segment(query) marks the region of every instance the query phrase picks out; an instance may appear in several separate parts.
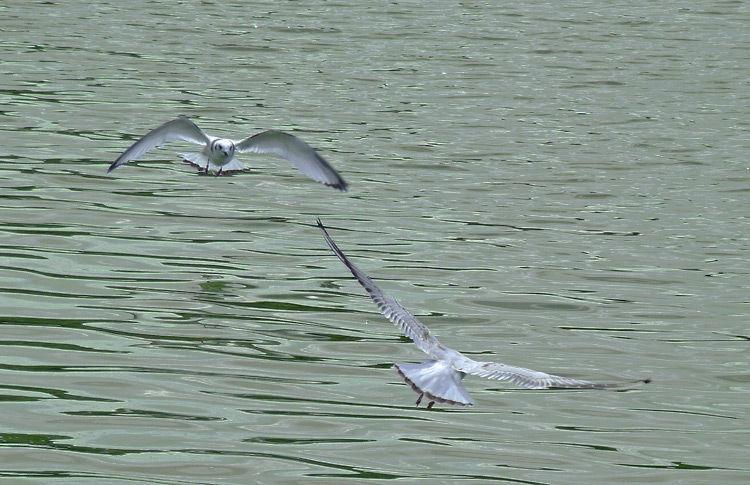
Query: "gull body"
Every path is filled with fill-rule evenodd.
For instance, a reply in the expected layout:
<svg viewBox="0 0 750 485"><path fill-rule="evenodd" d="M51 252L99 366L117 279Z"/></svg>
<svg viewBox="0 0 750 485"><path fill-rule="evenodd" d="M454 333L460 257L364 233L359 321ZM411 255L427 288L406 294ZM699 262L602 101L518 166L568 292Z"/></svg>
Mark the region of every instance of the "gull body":
<svg viewBox="0 0 750 485"><path fill-rule="evenodd" d="M273 153L287 160L301 172L314 180L342 191L347 191L348 185L333 167L313 149L302 140L292 135L279 131L271 130L259 133L237 142L230 139L208 136L186 116L181 116L154 129L132 145L111 164L108 170L110 172L129 161L143 157L149 151L170 141L181 140L203 145L203 149L197 153L182 154L184 160L206 172L213 171L216 175L243 171L247 168L234 157L237 152Z"/></svg>
<svg viewBox="0 0 750 485"><path fill-rule="evenodd" d="M553 375L520 367L491 362L477 362L457 351L444 346L431 333L426 326L394 299L385 294L370 277L352 263L335 243L319 219L317 223L332 251L347 267L385 316L402 330L404 334L412 340L419 349L428 354L430 358L419 363L398 363L394 366L403 379L419 394L417 405L426 397L430 408L436 402L466 406L474 405L474 401L462 385L462 379L468 374L494 379L508 381L522 387L535 389L556 388L585 389L601 389L621 386L614 384L599 384L587 381Z"/></svg>

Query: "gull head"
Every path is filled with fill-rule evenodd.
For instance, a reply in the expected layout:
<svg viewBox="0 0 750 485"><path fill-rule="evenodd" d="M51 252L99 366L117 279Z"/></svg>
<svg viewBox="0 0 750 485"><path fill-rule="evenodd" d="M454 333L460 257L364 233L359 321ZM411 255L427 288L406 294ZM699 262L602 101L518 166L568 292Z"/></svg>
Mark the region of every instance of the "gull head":
<svg viewBox="0 0 750 485"><path fill-rule="evenodd" d="M215 162L221 162L229 160L233 157L235 150L235 146L234 142L228 139L215 139L210 144L211 159Z"/></svg>

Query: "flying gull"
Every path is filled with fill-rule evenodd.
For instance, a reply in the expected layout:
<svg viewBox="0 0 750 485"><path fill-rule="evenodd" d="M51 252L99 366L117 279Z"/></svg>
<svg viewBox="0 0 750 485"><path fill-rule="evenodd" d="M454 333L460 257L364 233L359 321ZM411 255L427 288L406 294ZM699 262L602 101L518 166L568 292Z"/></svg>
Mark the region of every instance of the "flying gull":
<svg viewBox="0 0 750 485"><path fill-rule="evenodd" d="M435 402L466 406L474 405L474 401L462 385L461 380L468 374L494 379L509 381L521 387L536 389L556 388L579 389L602 389L622 386L615 384L598 384L587 381L557 376L524 368L499 363L474 361L459 352L442 345L430 332L426 326L394 299L385 294L370 277L352 263L331 238L319 218L316 223L322 231L329 246L335 254L346 266L387 318L399 327L415 344L421 350L429 355L430 359L417 364L411 363L398 363L394 365L401 377L419 394L417 405L425 398L429 401L427 407L431 408ZM638 382L650 382L646 379Z"/></svg>
<svg viewBox="0 0 750 485"><path fill-rule="evenodd" d="M200 153L181 154L185 161L207 172L211 171L218 174L243 171L247 168L233 156L238 152L273 153L287 160L304 174L319 182L345 192L348 188L347 184L331 165L306 143L295 136L279 131L271 130L262 132L238 142L232 140L208 136L186 116L181 116L154 129L132 145L109 166L108 173L131 160L143 157L148 151L169 141L184 140L204 146Z"/></svg>

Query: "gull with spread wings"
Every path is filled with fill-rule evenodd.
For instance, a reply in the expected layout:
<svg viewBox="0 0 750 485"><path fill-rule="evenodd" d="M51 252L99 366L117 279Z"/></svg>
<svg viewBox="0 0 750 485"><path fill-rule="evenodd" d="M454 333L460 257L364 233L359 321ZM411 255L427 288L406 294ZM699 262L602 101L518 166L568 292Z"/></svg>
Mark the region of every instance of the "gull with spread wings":
<svg viewBox="0 0 750 485"><path fill-rule="evenodd" d="M143 157L147 152L170 141L181 140L203 145L203 150L198 153L181 154L185 161L207 173L212 170L216 175L243 171L247 168L234 157L235 152L273 153L286 159L301 172L316 181L345 192L348 188L347 184L332 166L312 148L299 138L280 131L271 130L262 132L238 142L232 140L208 136L186 116L181 116L154 129L132 145L111 164L108 170L110 172L129 161Z"/></svg>
<svg viewBox="0 0 750 485"><path fill-rule="evenodd" d="M319 218L316 223L322 231L329 246L335 254L347 267L385 316L402 330L415 344L418 348L428 354L431 358L418 364L410 363L396 363L395 368L404 380L419 394L417 405L426 397L429 409L435 402L467 406L473 405L474 401L462 385L461 380L468 374L489 378L508 381L522 387L536 389L556 388L579 389L602 389L622 386L617 384L599 384L583 380L557 376L524 368L499 363L474 361L459 352L442 345L419 320L395 300L384 293L371 278L351 262L332 239ZM638 382L650 382L646 379Z"/></svg>

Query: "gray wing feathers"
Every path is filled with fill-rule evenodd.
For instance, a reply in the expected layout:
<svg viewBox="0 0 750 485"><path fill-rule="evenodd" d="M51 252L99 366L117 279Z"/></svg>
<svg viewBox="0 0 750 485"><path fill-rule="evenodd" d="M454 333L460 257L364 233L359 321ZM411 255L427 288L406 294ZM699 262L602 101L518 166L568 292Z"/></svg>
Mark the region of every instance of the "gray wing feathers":
<svg viewBox="0 0 750 485"><path fill-rule="evenodd" d="M598 384L587 381L557 376L524 368L489 362L473 362L470 364L458 369L458 370L465 373L487 378L508 381L522 387L537 389L550 388L602 389L610 386L606 384Z"/></svg>
<svg viewBox="0 0 750 485"><path fill-rule="evenodd" d="M292 135L280 131L270 130L252 136L236 144L236 149L241 152L273 153L287 160L301 172L314 180L342 191L346 192L348 188L347 184L331 165L313 149L302 140Z"/></svg>
<svg viewBox="0 0 750 485"><path fill-rule="evenodd" d="M386 295L374 282L371 278L352 263L348 259L328 234L319 218L316 223L322 231L329 246L336 256L345 264L356 279L367 292L383 314L392 322L398 326L406 336L413 340L417 347L429 354L435 348L440 345L438 341L420 321L394 299Z"/></svg>
<svg viewBox="0 0 750 485"><path fill-rule="evenodd" d="M176 119L168 122L156 128L137 141L122 154L118 157L116 161L109 166L108 173L131 160L140 158L153 148L160 146L167 142L177 140L183 140L203 145L208 144L210 140L208 136L203 133L198 126L185 116L181 116Z"/></svg>

